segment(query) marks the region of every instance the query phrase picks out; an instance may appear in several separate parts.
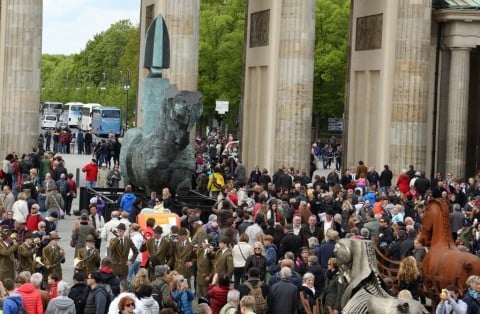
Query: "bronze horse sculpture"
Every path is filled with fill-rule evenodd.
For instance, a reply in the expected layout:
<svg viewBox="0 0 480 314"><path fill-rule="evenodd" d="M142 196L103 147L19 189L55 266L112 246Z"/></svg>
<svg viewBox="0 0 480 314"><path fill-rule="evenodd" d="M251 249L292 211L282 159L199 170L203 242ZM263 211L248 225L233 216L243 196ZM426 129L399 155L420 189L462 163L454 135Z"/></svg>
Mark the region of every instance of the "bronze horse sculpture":
<svg viewBox="0 0 480 314"><path fill-rule="evenodd" d="M458 286L461 292L467 289L465 282L470 275L480 275L480 258L470 253L461 251L457 247L454 242L452 235L450 223L450 213L448 204L442 199L431 199L427 205L422 220L422 229L417 239L424 245L429 247L429 251L426 255L422 263L422 272L427 288L439 290L446 287L450 284L454 284ZM433 288L431 285L437 285Z"/></svg>

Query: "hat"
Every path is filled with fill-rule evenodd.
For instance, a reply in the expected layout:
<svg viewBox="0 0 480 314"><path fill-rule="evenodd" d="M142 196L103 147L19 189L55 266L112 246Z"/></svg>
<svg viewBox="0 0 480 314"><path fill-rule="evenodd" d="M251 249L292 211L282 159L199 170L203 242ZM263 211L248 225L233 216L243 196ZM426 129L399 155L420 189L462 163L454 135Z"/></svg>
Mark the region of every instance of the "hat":
<svg viewBox="0 0 480 314"><path fill-rule="evenodd" d="M163 232L163 228L160 226L156 226L154 229L154 233L158 234L162 234Z"/></svg>
<svg viewBox="0 0 480 314"><path fill-rule="evenodd" d="M58 233L54 231L53 231L51 232L50 233L50 240L58 240L62 238L60 237L59 237Z"/></svg>
<svg viewBox="0 0 480 314"><path fill-rule="evenodd" d="M224 244L229 244L230 242L230 238L227 236L221 236L219 240L219 242L226 243Z"/></svg>
<svg viewBox="0 0 480 314"><path fill-rule="evenodd" d="M24 236L24 239L30 239L35 238L35 236L32 232L28 231L27 231Z"/></svg>
<svg viewBox="0 0 480 314"><path fill-rule="evenodd" d="M89 234L88 236L87 234L85 241L88 242L94 242L95 240L93 236L94 235Z"/></svg>
<svg viewBox="0 0 480 314"><path fill-rule="evenodd" d="M124 223L119 223L119 225L115 228L117 229L125 231L126 229L126 227Z"/></svg>
<svg viewBox="0 0 480 314"><path fill-rule="evenodd" d="M158 276L163 276L167 274L168 274L169 270L170 269L166 266L164 265L157 265L155 268L155 275Z"/></svg>

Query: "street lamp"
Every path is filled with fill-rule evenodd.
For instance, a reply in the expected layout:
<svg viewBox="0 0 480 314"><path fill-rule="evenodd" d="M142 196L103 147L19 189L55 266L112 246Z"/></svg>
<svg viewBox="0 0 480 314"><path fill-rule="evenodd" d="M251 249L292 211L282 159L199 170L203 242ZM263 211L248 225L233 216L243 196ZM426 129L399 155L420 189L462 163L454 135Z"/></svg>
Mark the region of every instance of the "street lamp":
<svg viewBox="0 0 480 314"><path fill-rule="evenodd" d="M128 112L129 108L128 97L128 93L131 86L130 85L130 71L131 70L127 69L127 77L125 81L124 89L126 92L126 103L125 122L125 128L128 132Z"/></svg>

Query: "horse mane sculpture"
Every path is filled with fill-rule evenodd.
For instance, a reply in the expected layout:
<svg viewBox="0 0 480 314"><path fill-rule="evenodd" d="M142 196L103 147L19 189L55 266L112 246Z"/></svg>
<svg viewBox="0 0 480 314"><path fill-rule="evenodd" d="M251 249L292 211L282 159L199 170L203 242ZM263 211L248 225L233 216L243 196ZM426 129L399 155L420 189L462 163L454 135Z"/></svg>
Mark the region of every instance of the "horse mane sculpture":
<svg viewBox="0 0 480 314"><path fill-rule="evenodd" d="M461 292L466 290L466 279L471 275L480 275L480 258L470 253L461 251L458 249L453 240L450 223L450 214L449 207L445 200L441 199L433 199L428 202L422 218L422 227L418 239L423 245L430 248L422 263L422 272L427 288L439 290L450 284L455 284Z"/></svg>
<svg viewBox="0 0 480 314"><path fill-rule="evenodd" d="M390 314L403 313L428 313L421 303L413 299L400 299L391 296L387 291L383 281L379 275L376 262L376 256L374 245L369 241L349 239L340 239L336 244L334 250L340 270L340 283L344 289L341 304L343 314L358 314L373 313L377 314L386 313Z"/></svg>

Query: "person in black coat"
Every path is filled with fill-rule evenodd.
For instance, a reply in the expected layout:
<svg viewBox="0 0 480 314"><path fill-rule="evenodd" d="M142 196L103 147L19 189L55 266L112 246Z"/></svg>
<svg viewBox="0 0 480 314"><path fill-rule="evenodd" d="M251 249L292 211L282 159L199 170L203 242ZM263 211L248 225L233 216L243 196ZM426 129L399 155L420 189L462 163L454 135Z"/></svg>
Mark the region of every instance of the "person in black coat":
<svg viewBox="0 0 480 314"><path fill-rule="evenodd" d="M292 225L288 224L283 228L286 235L285 235L280 242L280 246L278 252L278 258L283 257L286 252L297 252L300 247L302 247L302 241L300 236L294 234Z"/></svg>
<svg viewBox="0 0 480 314"><path fill-rule="evenodd" d="M392 184L393 174L388 165L384 165L384 169L381 173L379 179L379 183L381 190L381 192L386 192L387 196L390 191Z"/></svg>
<svg viewBox="0 0 480 314"><path fill-rule="evenodd" d="M74 285L72 286L68 295L68 299L69 298L74 301L76 312L78 314L83 314L84 312L85 304L86 300L85 295L86 297L86 291L88 291L88 287L85 283L85 275L81 272L76 272L73 277Z"/></svg>
<svg viewBox="0 0 480 314"><path fill-rule="evenodd" d="M292 275L292 270L288 267L283 267L280 272L281 281L278 282L271 286L268 296L267 303L269 308L267 312L271 314L282 313L297 313L299 308L298 295L298 287L290 282L290 279Z"/></svg>
<svg viewBox="0 0 480 314"><path fill-rule="evenodd" d="M247 282L248 282L252 285L250 286L256 287L261 280L260 281L259 275L260 277L260 271L257 267L253 267L249 269L248 274L248 278ZM240 293L240 298L249 294L251 290L245 282L241 284L240 284L238 289ZM264 281L261 285L262 293L263 297L266 299L268 292L268 288Z"/></svg>

